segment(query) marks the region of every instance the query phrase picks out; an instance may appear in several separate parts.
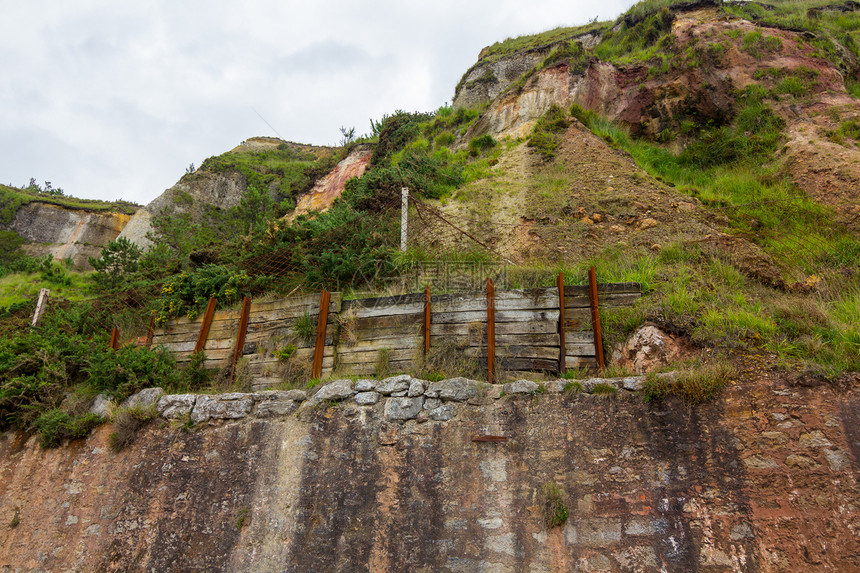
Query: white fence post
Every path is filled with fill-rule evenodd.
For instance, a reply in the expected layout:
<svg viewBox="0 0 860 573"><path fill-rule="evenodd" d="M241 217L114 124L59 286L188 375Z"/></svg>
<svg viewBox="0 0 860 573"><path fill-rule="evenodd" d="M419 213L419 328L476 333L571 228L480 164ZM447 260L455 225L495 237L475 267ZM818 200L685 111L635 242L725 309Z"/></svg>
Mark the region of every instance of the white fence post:
<svg viewBox="0 0 860 573"><path fill-rule="evenodd" d="M42 288L40 291L36 307L31 324L32 327L35 327L44 313L50 290L46 288Z"/></svg>
<svg viewBox="0 0 860 573"><path fill-rule="evenodd" d="M408 214L408 197L409 191L407 187L403 187L401 190L402 199L401 222L401 241L400 250L404 252L407 250L407 236Z"/></svg>

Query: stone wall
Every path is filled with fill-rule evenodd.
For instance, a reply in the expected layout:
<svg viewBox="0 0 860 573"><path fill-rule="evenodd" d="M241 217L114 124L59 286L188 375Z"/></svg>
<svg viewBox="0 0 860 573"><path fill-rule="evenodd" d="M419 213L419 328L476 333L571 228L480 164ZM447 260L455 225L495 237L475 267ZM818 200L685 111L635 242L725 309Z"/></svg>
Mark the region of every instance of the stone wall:
<svg viewBox="0 0 860 573"><path fill-rule="evenodd" d="M337 381L310 392L277 392L207 396L161 396L154 390L137 399L157 403L164 416L141 432L133 445L116 455L108 450L109 424L90 437L53 450L40 450L32 437L6 433L0 441L0 571L528 571L703 571L851 571L860 566L857 472L860 419L856 387L804 386L777 379L760 379L729 388L721 399L693 408L673 399L646 403L636 389L642 378L610 380L617 392L592 393L599 381L581 381L584 393L561 392L568 381L492 386L462 379L429 383L406 376L379 381ZM560 527L546 527L542 514L546 484L555 484L570 515ZM432 415L449 406L451 415Z"/></svg>

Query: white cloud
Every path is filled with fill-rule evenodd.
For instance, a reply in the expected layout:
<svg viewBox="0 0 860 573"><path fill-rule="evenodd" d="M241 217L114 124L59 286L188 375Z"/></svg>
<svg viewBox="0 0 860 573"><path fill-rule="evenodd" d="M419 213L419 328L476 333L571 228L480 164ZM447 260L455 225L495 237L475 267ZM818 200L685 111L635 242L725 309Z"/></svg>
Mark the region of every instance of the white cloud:
<svg viewBox="0 0 860 573"><path fill-rule="evenodd" d="M0 181L21 185L33 177L50 182L77 196L110 199L121 197L145 204L174 183L188 164L224 152L250 136L273 133L254 111L259 112L285 139L318 144L335 144L341 125L367 132L370 120L399 109L431 111L451 99L457 81L483 47L506 38L562 26L582 24L596 16L613 19L633 1L560 0L455 2L451 0L359 3L339 0L322 3L290 1L121 3L93 0L64 3L34 0L5 4L0 22L0 61L4 61L0 100Z"/></svg>

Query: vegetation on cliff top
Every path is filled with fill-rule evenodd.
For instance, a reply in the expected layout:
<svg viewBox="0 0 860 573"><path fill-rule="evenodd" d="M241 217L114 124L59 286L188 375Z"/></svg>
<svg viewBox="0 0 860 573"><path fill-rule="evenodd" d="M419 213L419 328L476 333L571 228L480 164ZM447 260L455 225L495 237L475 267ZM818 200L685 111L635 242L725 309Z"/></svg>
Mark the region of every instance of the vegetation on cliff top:
<svg viewBox="0 0 860 573"><path fill-rule="evenodd" d="M32 180L28 186L21 188L0 184L0 226L7 226L11 224L21 206L31 203L43 203L55 205L66 208L100 212L110 212L132 214L141 206L128 201L120 200L110 202L91 199L79 199L63 195L62 189L54 189L48 182L42 187Z"/></svg>

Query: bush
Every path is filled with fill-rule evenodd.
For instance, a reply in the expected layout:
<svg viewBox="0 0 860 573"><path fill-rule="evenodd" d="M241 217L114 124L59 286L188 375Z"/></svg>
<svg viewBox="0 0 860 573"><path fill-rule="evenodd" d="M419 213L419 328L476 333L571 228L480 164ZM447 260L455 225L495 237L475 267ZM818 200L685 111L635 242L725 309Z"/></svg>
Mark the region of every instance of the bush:
<svg viewBox="0 0 860 573"><path fill-rule="evenodd" d="M34 422L34 428L40 436L40 445L44 448L58 447L65 439L79 439L88 436L90 432L102 422L102 418L91 413L75 416L59 409L53 409L40 415Z"/></svg>
<svg viewBox="0 0 860 573"><path fill-rule="evenodd" d="M152 420L158 415L155 406L150 406L145 408L141 407L124 408L120 408L114 413L112 421L113 425L113 430L109 437L109 442L111 450L115 452L119 452L133 442L136 437L138 431L147 423Z"/></svg>
<svg viewBox="0 0 860 573"><path fill-rule="evenodd" d="M552 482L545 483L540 492L543 521L546 528L549 529L563 525L568 519L569 512L563 501L560 489L556 484Z"/></svg>

